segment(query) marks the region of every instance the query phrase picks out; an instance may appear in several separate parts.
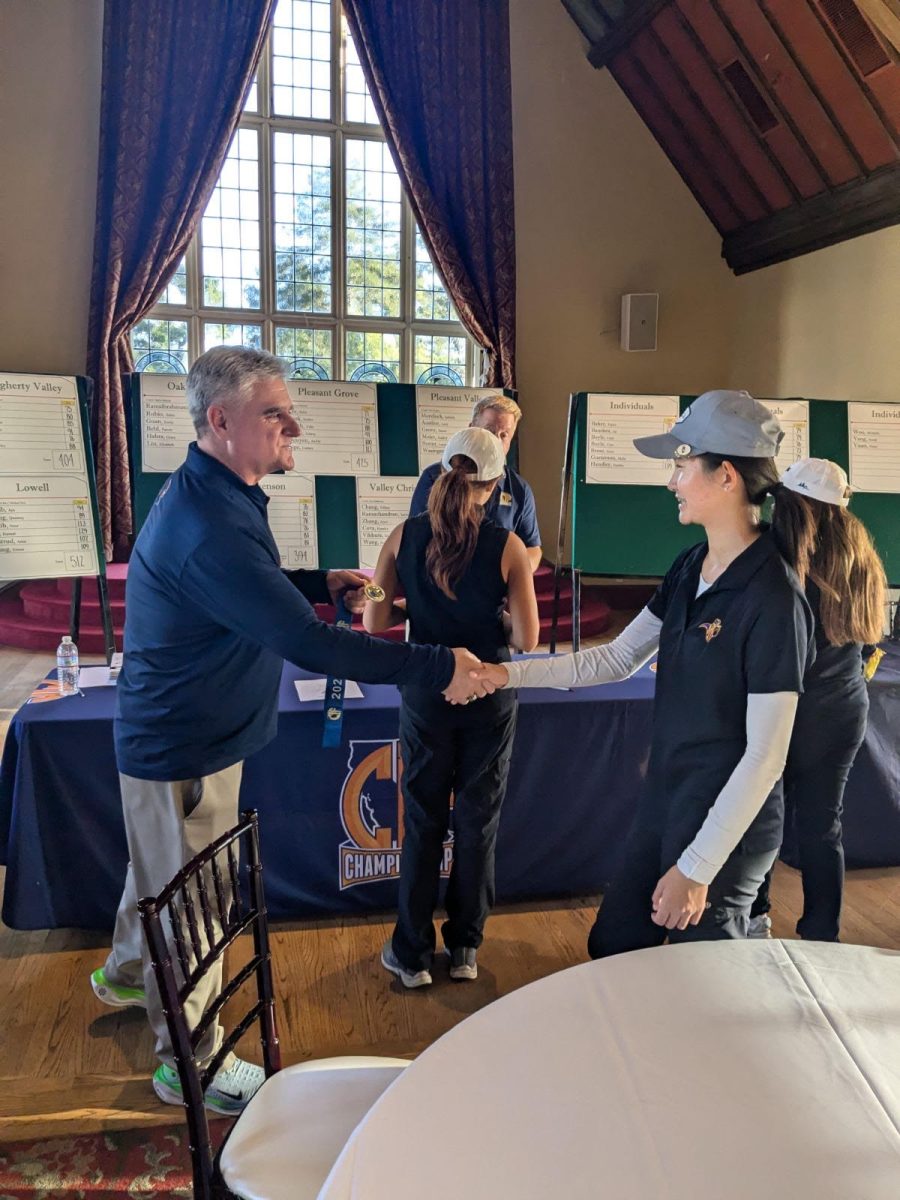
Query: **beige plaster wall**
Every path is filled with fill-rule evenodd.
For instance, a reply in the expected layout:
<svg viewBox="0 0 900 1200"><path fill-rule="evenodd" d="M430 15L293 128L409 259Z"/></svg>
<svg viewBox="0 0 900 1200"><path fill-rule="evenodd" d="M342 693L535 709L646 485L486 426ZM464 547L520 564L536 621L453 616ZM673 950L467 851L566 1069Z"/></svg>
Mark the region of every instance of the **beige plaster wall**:
<svg viewBox="0 0 900 1200"><path fill-rule="evenodd" d="M3 116L0 127L0 369L71 373L83 371L85 362L96 185L101 67L102 0L2 0L0 7L0 84Z"/></svg>
<svg viewBox="0 0 900 1200"><path fill-rule="evenodd" d="M900 230L884 231L736 279L721 260L719 236L610 76L589 66L582 37L558 0L510 0L518 247L518 379L527 418L522 430L522 467L537 493L546 547L553 545L568 393L582 388L694 392L726 383L769 394L899 399L900 395ZM84 366L95 198L101 58L102 0L3 0L0 4L0 83L4 116L0 128L0 368L77 372ZM630 290L660 292L659 351L629 355L618 346L619 297Z"/></svg>
<svg viewBox="0 0 900 1200"><path fill-rule="evenodd" d="M734 279L735 319L731 363L731 382L760 394L900 402L900 226L861 237Z"/></svg>
<svg viewBox="0 0 900 1200"><path fill-rule="evenodd" d="M536 493L545 548L554 545L568 393L583 389L690 393L725 384L728 377L733 277L721 259L718 234L608 72L595 70L586 60L583 38L559 0L510 0L511 18L518 284L517 379L526 415L521 434L521 465ZM628 353L619 348L618 331L620 294L634 291L660 293L659 349L652 353Z"/></svg>

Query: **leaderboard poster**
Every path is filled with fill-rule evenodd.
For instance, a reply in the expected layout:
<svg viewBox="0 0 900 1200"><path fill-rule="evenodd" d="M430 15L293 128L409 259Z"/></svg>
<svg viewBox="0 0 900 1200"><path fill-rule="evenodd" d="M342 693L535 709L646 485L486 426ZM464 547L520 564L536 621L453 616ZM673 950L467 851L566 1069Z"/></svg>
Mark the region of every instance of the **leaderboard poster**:
<svg viewBox="0 0 900 1200"><path fill-rule="evenodd" d="M100 574L103 568L100 555L92 465L87 437L86 400L75 377L0 373L0 580L19 580Z"/></svg>
<svg viewBox="0 0 900 1200"><path fill-rule="evenodd" d="M259 483L269 499L268 517L283 566L290 568L374 566L386 534L407 516L420 469L438 460L449 436L471 423L473 405L482 398L507 395L502 389L373 384L363 381L293 379L285 381L301 434L293 443L294 467L289 473L268 476ZM135 525L140 530L168 475L179 467L195 434L187 408L186 376L143 372L131 376L130 428Z"/></svg>
<svg viewBox="0 0 900 1200"><path fill-rule="evenodd" d="M900 493L900 403L869 403L853 402L848 404L849 453L849 481L855 491L894 494Z"/></svg>
<svg viewBox="0 0 900 1200"><path fill-rule="evenodd" d="M416 386L416 404L418 463L420 472L433 463L440 460L445 446L450 437L470 424L474 405L479 401L488 397L502 397L504 393L502 388L476 388L423 386Z"/></svg>

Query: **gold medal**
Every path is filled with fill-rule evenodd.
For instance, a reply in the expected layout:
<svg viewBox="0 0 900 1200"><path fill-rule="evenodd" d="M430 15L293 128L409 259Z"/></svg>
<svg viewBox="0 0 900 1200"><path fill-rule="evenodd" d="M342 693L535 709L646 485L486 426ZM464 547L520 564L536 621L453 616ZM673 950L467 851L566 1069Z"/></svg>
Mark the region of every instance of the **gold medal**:
<svg viewBox="0 0 900 1200"><path fill-rule="evenodd" d="M377 603L385 600L385 590L380 586L372 581L364 586L364 594L367 600Z"/></svg>

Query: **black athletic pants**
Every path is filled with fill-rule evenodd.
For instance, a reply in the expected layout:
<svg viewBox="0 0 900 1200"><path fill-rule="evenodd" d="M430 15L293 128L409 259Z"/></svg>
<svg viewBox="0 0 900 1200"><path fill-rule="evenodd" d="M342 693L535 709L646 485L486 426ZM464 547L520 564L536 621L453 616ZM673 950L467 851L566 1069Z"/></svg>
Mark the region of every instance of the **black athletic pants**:
<svg viewBox="0 0 900 1200"><path fill-rule="evenodd" d="M444 842L450 821L450 800L453 793L453 862L446 894L447 919L441 929L446 948L480 946L484 924L495 899L494 860L499 817L506 786L516 720L516 693L504 690L465 706L450 706L439 695L405 687L400 712L400 739L403 762L404 833L402 850L397 921L392 940L394 952L403 966L410 970L429 969L435 947L433 915L437 902Z"/></svg>
<svg viewBox="0 0 900 1200"><path fill-rule="evenodd" d="M588 941L588 952L593 959L661 944L668 938L671 943L746 938L751 906L761 882L777 857L777 850L749 855L735 851L726 861L709 888L707 899L710 905L697 925L681 930L668 930L653 923L651 901L658 881L677 859L680 852L663 833L642 826L639 815L628 839L622 861L604 897Z"/></svg>
<svg viewBox="0 0 900 1200"><path fill-rule="evenodd" d="M796 931L804 939L831 941L838 940L844 876L841 815L845 785L865 732L869 698L862 678L821 697L808 692L801 697L784 775L786 819L795 823L803 893L803 912ZM772 872L767 873L750 915L759 916L770 910L769 886Z"/></svg>

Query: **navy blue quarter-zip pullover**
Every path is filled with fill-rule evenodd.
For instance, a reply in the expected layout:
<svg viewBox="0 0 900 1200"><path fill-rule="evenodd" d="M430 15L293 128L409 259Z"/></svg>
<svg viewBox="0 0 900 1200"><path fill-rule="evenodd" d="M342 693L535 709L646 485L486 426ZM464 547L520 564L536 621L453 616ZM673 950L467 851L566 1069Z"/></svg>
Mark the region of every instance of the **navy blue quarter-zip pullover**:
<svg viewBox="0 0 900 1200"><path fill-rule="evenodd" d="M263 748L276 735L278 690L283 658L311 671L368 682L418 685L439 691L449 684L455 667L451 650L443 647L399 645L330 627L317 618L310 602L329 602L324 572L283 572L266 516L267 496L191 443L185 463L167 480L135 544L127 580L124 664L119 678L115 739L118 770L136 779L175 780L211 775Z"/></svg>

